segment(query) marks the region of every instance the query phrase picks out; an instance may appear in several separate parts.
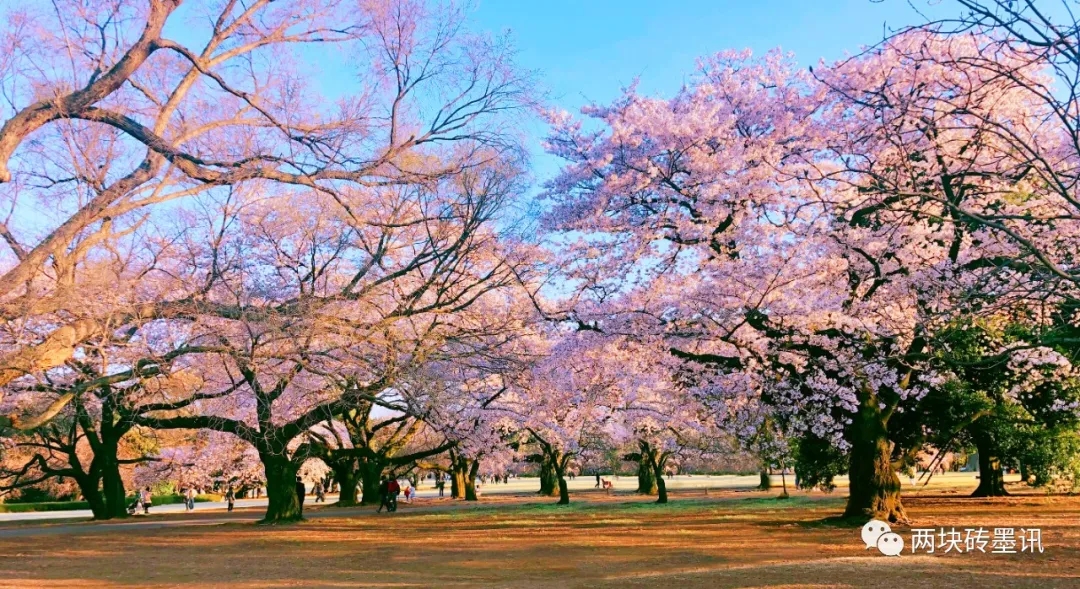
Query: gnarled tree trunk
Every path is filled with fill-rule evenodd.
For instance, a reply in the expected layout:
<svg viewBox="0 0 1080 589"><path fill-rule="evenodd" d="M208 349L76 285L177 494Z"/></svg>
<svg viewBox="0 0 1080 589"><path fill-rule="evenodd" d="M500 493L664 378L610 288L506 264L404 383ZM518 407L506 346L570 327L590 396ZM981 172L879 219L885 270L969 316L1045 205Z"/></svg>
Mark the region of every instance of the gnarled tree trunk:
<svg viewBox="0 0 1080 589"><path fill-rule="evenodd" d="M359 473L362 485L362 496L361 505L378 505L380 502L379 492L380 484L383 473L383 465L378 461L367 459L361 459L359 462Z"/></svg>
<svg viewBox="0 0 1080 589"><path fill-rule="evenodd" d="M655 472L647 457L643 452L639 456L637 473L638 485L636 492L640 494L653 495L658 495L658 480L663 478Z"/></svg>
<svg viewBox="0 0 1080 589"><path fill-rule="evenodd" d="M540 489L539 494L543 496L555 496L559 494L558 483L558 477L556 473L555 468L548 456L545 454L540 463Z"/></svg>
<svg viewBox="0 0 1080 589"><path fill-rule="evenodd" d="M1009 495L1004 486L1004 476L998 446L991 433L982 430L976 425L976 430L973 437L978 452L979 484L976 490L972 493L971 497L997 497Z"/></svg>
<svg viewBox="0 0 1080 589"><path fill-rule="evenodd" d="M127 500L119 465L116 442L104 442L95 457L95 461L99 462L102 482L102 493L109 519L128 517L127 508Z"/></svg>
<svg viewBox="0 0 1080 589"><path fill-rule="evenodd" d="M279 454L266 453L260 452L260 457L264 466L267 495L269 503L264 518L259 522L270 524L292 522L301 520L302 516L299 498L297 494L296 481L297 469L287 457Z"/></svg>
<svg viewBox="0 0 1080 589"><path fill-rule="evenodd" d="M771 477L769 471L766 469L764 469L759 472L759 482L758 489L766 491L771 489Z"/></svg>
<svg viewBox="0 0 1080 589"><path fill-rule="evenodd" d="M84 500L87 502L90 509L95 520L102 520L109 519L106 503L100 489L100 477L90 474L82 474L73 476L79 488Z"/></svg>
<svg viewBox="0 0 1080 589"><path fill-rule="evenodd" d="M451 497L454 499L465 499L465 474L452 466L449 475L451 486Z"/></svg>
<svg viewBox="0 0 1080 589"><path fill-rule="evenodd" d="M888 438L887 423L875 395L860 394L860 408L849 431L851 445L849 474L850 490L844 517L875 519L892 522L907 522L907 517L901 502L901 483L892 466L890 442Z"/></svg>
<svg viewBox="0 0 1080 589"><path fill-rule="evenodd" d="M359 481L356 460L353 458L344 458L331 461L330 465L333 470L335 478L339 487L339 497L336 505L344 507L353 506L357 504L356 496Z"/></svg>
<svg viewBox="0 0 1080 589"><path fill-rule="evenodd" d="M462 462L461 469L464 474L465 498L466 501L477 501L478 497L476 490L476 482L479 466L479 460L473 460L471 461L466 458L459 458Z"/></svg>

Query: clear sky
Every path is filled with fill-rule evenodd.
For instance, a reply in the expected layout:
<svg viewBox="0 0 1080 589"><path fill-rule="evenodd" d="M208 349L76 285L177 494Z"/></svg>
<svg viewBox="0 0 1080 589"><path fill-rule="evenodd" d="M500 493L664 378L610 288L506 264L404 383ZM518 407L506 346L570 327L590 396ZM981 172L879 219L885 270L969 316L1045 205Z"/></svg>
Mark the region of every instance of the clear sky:
<svg viewBox="0 0 1080 589"><path fill-rule="evenodd" d="M639 77L639 92L651 95L672 95L694 71L697 58L722 50L750 48L758 55L776 47L795 53L800 64L813 65L820 59L834 60L881 40L886 27L894 28L923 22L915 7L931 17L956 8L943 0L865 0L479 0L470 22L473 27L495 33L508 31L519 52L520 65L538 72L541 84L549 93L551 104L574 112L586 102L608 102L617 97L620 89ZM544 130L537 124L532 129L533 170L539 181L551 176L558 163L540 154L539 140Z"/></svg>

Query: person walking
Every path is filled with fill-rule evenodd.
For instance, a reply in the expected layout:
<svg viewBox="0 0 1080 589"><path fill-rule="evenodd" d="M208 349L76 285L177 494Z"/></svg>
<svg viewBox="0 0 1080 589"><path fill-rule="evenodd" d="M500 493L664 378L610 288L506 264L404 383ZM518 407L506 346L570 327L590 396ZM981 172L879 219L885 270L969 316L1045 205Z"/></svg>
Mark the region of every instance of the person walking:
<svg viewBox="0 0 1080 589"><path fill-rule="evenodd" d="M232 486L229 486L225 497L227 504L227 511L232 512L234 508L235 500L235 494Z"/></svg>
<svg viewBox="0 0 1080 589"><path fill-rule="evenodd" d="M445 481L441 473L439 473L436 477L435 481L435 485L438 490L440 499L444 497Z"/></svg>
<svg viewBox="0 0 1080 589"><path fill-rule="evenodd" d="M392 512L396 512L397 506L397 498L401 491L401 487L396 477L391 477L388 483L387 491L388 501L388 511Z"/></svg>
<svg viewBox="0 0 1080 589"><path fill-rule="evenodd" d="M595 476L596 482L596 483L594 488L600 488L601 486L601 476L598 471Z"/></svg>
<svg viewBox="0 0 1080 589"><path fill-rule="evenodd" d="M149 515L149 509L152 504L152 498L151 491L149 486L148 486L140 492L140 499L143 509L145 515Z"/></svg>
<svg viewBox="0 0 1080 589"><path fill-rule="evenodd" d="M389 481L387 477L383 477L378 488L379 498L379 506L376 513L380 513L385 506L389 512L388 496L389 492Z"/></svg>
<svg viewBox="0 0 1080 589"><path fill-rule="evenodd" d="M188 512L194 511L195 495L194 487L188 486L185 490L184 496L185 502L185 510Z"/></svg>
<svg viewBox="0 0 1080 589"><path fill-rule="evenodd" d="M315 496L316 494L315 502L325 502L325 490L323 484L320 482L316 483L315 490Z"/></svg>
<svg viewBox="0 0 1080 589"><path fill-rule="evenodd" d="M297 475L295 484L297 499L298 497L299 513L302 518L304 504L306 493L306 487L300 475Z"/></svg>

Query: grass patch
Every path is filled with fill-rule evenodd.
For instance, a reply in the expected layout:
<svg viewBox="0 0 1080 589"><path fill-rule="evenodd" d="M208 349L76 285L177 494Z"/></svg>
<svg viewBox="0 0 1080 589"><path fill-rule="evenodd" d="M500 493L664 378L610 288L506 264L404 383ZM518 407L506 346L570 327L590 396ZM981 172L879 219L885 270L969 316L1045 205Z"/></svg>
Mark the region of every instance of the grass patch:
<svg viewBox="0 0 1080 589"><path fill-rule="evenodd" d="M62 501L60 502L11 503L0 504L0 513L19 513L85 510L90 509L88 501ZM179 504L183 502L183 496L176 494L152 496L152 506ZM196 503L217 502L223 500L221 496L209 494L195 496ZM130 496L126 498L128 503L134 501L134 496Z"/></svg>
<svg viewBox="0 0 1080 589"><path fill-rule="evenodd" d="M77 510L89 509L89 504L84 501L64 501L62 502L13 503L0 504L0 513L13 513L44 512Z"/></svg>

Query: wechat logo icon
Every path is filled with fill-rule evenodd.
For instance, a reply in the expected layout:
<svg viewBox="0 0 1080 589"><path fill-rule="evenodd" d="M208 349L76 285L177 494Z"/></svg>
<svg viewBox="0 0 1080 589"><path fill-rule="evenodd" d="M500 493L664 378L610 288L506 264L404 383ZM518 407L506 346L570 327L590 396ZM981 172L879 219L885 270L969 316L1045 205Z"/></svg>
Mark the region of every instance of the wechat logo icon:
<svg viewBox="0 0 1080 589"><path fill-rule="evenodd" d="M878 520L871 520L862 527L861 532L861 537L866 549L876 548L883 554L887 556L898 556L902 553L904 546L904 540L900 535L892 532L890 526L885 522Z"/></svg>

